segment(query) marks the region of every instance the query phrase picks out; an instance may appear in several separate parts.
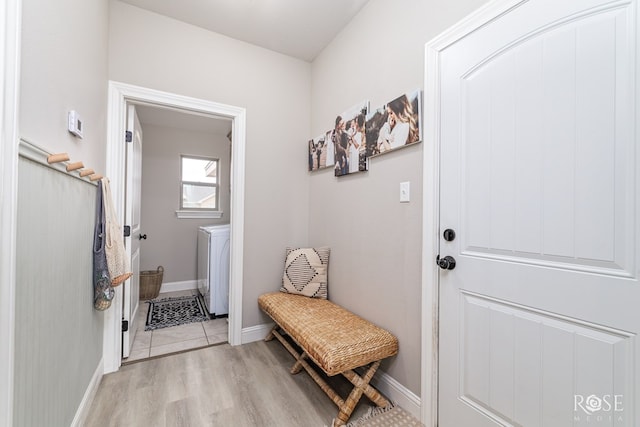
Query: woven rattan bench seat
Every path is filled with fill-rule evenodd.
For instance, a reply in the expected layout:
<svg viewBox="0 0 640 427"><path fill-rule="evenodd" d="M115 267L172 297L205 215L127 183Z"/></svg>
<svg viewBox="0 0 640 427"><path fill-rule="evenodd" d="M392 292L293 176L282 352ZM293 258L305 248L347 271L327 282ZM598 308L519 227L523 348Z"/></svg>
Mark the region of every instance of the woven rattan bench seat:
<svg viewBox="0 0 640 427"><path fill-rule="evenodd" d="M266 313L299 344L315 363L327 374L331 376L384 359L398 353L398 342L396 337L387 331L327 300L312 298L280 292L261 295L258 300L260 308Z"/></svg>
<svg viewBox="0 0 640 427"><path fill-rule="evenodd" d="M304 369L339 408L338 414L331 424L335 427L345 425L363 394L380 407L389 406L389 401L376 390L370 383L382 360L398 353L398 339L387 331L327 300L279 292L261 295L258 299L259 307L274 320L276 325L265 339L268 341L275 338L297 359L290 372L296 374ZM329 376L340 374L350 381L354 386L346 399L342 398L316 371L307 361L308 357ZM302 349L302 353L295 349L279 330L284 330ZM364 367L364 374L358 374L354 369Z"/></svg>

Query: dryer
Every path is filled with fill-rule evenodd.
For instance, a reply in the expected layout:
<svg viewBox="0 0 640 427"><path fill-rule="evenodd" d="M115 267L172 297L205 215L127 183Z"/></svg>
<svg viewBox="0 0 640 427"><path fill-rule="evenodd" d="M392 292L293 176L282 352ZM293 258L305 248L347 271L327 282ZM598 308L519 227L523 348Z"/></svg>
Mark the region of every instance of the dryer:
<svg viewBox="0 0 640 427"><path fill-rule="evenodd" d="M217 317L228 315L229 297L230 240L230 224L199 227L198 235L197 252L198 289L210 314Z"/></svg>

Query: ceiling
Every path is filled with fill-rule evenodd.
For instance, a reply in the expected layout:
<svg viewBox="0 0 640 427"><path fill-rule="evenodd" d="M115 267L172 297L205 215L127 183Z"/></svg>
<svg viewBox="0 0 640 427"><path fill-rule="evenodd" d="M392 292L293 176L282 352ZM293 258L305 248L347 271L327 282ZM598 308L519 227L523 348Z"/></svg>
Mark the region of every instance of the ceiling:
<svg viewBox="0 0 640 427"><path fill-rule="evenodd" d="M231 130L232 124L232 119L221 118L186 112L182 110L145 105L136 105L136 110L144 131L144 125L153 125L188 130L216 135L227 136Z"/></svg>
<svg viewBox="0 0 640 427"><path fill-rule="evenodd" d="M369 0L179 0L120 0L126 3L240 40L310 62L318 55L366 4Z"/></svg>

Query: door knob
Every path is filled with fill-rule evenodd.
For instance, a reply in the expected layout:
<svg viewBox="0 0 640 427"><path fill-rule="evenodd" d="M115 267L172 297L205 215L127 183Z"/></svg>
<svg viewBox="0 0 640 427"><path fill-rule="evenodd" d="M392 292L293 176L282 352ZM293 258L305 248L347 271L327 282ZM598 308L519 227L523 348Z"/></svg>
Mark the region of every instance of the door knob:
<svg viewBox="0 0 640 427"><path fill-rule="evenodd" d="M455 231L452 229L447 229L443 232L443 236L446 241L452 241L455 239L456 235Z"/></svg>
<svg viewBox="0 0 640 427"><path fill-rule="evenodd" d="M140 234L139 236L139 240L144 240L142 239L146 240L147 239L147 235L145 234Z"/></svg>
<svg viewBox="0 0 640 427"><path fill-rule="evenodd" d="M438 255L436 259L436 262L441 269L446 270L452 270L456 267L456 263L455 259L451 256L446 256L442 258Z"/></svg>

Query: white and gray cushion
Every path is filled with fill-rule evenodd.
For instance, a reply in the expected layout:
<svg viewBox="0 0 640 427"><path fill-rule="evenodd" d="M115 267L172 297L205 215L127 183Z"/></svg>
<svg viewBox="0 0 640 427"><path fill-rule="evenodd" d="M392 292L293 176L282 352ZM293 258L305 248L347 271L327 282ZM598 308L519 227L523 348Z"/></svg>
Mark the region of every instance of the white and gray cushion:
<svg viewBox="0 0 640 427"><path fill-rule="evenodd" d="M287 252L281 290L283 292L307 296L307 297L327 299L327 278L330 248L326 247L319 248L287 248Z"/></svg>

